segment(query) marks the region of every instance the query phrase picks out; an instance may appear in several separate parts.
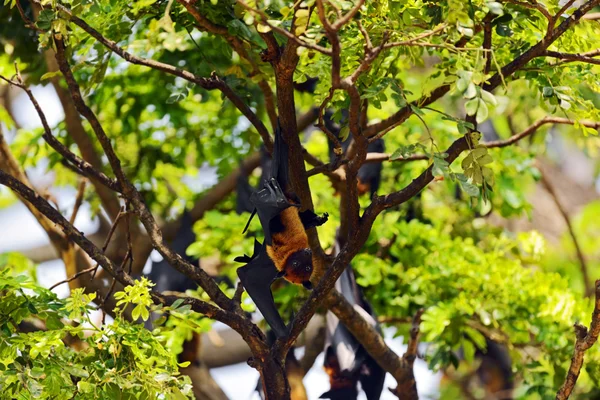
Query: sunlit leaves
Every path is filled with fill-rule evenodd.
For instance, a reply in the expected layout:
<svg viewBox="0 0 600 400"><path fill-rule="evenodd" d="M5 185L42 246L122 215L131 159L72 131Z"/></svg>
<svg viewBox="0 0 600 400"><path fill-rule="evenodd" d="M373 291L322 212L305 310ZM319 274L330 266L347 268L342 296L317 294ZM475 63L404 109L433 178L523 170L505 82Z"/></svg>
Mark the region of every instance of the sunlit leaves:
<svg viewBox="0 0 600 400"><path fill-rule="evenodd" d="M74 398L90 399L99 396L109 398L132 397L141 394L147 397L164 396L181 399L188 398L192 394L189 379L179 376L175 353L168 350L160 335L154 335L143 327L119 318L101 328L96 327L89 314L90 308L88 304L95 297L77 289L67 301L57 299L55 295L33 283L24 276L10 276L10 269L4 268L0 270L1 309L5 311L0 316L0 383L3 388L3 395L12 398L26 393L36 398L69 399ZM45 328L26 333L17 330L17 325L25 318L35 317L45 321ZM82 341L83 350L78 351L65 344L75 341ZM119 298L139 299L139 294L131 292ZM74 318L71 322L61 323L68 319ZM146 285L139 284L139 291Z"/></svg>
<svg viewBox="0 0 600 400"><path fill-rule="evenodd" d="M450 237L442 223L437 227L417 221L392 223L394 216L389 214L382 221L377 223L372 232L373 243L392 239L388 256L384 261L374 252L377 247L369 247L366 254L361 255L354 267L360 281L379 312L386 316L409 317L422 307L426 309L421 325L422 339L429 343L426 358L432 368L442 368L457 363L453 349L462 347L468 360L476 349L486 350L485 332L493 331L504 337L514 346L533 343L537 352L534 359L552 359L555 366L550 366L550 370L559 370L570 360L572 341L562 339L571 331L571 323L591 309L591 304L568 290L566 281L558 275L525 268L521 260L531 260L530 255L520 259L514 256L513 249L522 247L528 254L535 253L538 260L543 249L534 233L520 237L523 242L501 236L476 242L471 238ZM544 371L529 370L525 365L530 358L529 352L514 352L513 364L518 371L527 371L526 382L538 382L543 379ZM598 359L599 352L590 353L591 359Z"/></svg>
<svg viewBox="0 0 600 400"><path fill-rule="evenodd" d="M149 317L148 307L153 303L149 293L149 290L154 284L143 276L141 279L136 281L134 285L126 286L122 292L115 293L114 297L117 301L116 306L117 306L116 311L121 313L124 308L120 306L126 306L130 304L135 305L132 311L132 318L136 320L141 317L145 322Z"/></svg>

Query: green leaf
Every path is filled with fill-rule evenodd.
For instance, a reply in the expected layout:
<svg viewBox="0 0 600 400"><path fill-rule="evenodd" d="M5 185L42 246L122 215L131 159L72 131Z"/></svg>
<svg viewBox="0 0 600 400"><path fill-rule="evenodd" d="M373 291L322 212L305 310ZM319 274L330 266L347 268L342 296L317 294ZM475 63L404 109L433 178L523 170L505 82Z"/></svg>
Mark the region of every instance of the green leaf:
<svg viewBox="0 0 600 400"><path fill-rule="evenodd" d="M472 99L476 97L477 95L477 89L475 84L471 82L467 87L467 88L463 94L463 97L466 99Z"/></svg>
<svg viewBox="0 0 600 400"><path fill-rule="evenodd" d="M480 101L479 104L477 111L476 119L478 123L485 121L488 117L489 110L485 102Z"/></svg>
<svg viewBox="0 0 600 400"><path fill-rule="evenodd" d="M462 340L462 343L464 358L466 362L470 363L474 361L476 349L472 342L468 340Z"/></svg>
<svg viewBox="0 0 600 400"><path fill-rule="evenodd" d="M470 100L465 103L465 110L468 116L469 115L475 115L478 111L478 109L480 102L479 98L475 98L471 100Z"/></svg>
<svg viewBox="0 0 600 400"><path fill-rule="evenodd" d="M349 125L345 124L347 125L342 126L339 133L339 137L338 137L341 142L343 142L349 137L350 131Z"/></svg>
<svg viewBox="0 0 600 400"><path fill-rule="evenodd" d="M172 104L177 103L183 100L187 97L187 94L181 93L173 93L167 98L166 103L168 104Z"/></svg>
<svg viewBox="0 0 600 400"><path fill-rule="evenodd" d="M462 189L463 189L468 196L473 197L478 197L479 195L479 189L476 185L466 182L461 182L460 184Z"/></svg>
<svg viewBox="0 0 600 400"><path fill-rule="evenodd" d="M479 165L485 165L489 164L493 162L493 158L488 154L486 154L476 160Z"/></svg>
<svg viewBox="0 0 600 400"><path fill-rule="evenodd" d="M487 2L486 5L489 9L491 13L496 15L500 15L500 16L504 14L503 6L500 2L492 1L491 2Z"/></svg>
<svg viewBox="0 0 600 400"><path fill-rule="evenodd" d="M48 72L42 75L40 79L42 81L47 80L53 78L57 76L61 76L61 72L60 71L56 71L54 72Z"/></svg>
<svg viewBox="0 0 600 400"><path fill-rule="evenodd" d="M504 37L510 37L513 35L513 31L512 30L508 24L498 24L496 27L496 32L499 36Z"/></svg>
<svg viewBox="0 0 600 400"><path fill-rule="evenodd" d="M481 96L482 100L488 104L495 106L497 105L497 101L494 95L491 93L482 89L481 92Z"/></svg>
<svg viewBox="0 0 600 400"><path fill-rule="evenodd" d="M56 14L54 10L48 9L43 9L38 16L36 23L37 26L41 29L46 30L50 29L52 25L52 21L56 18Z"/></svg>

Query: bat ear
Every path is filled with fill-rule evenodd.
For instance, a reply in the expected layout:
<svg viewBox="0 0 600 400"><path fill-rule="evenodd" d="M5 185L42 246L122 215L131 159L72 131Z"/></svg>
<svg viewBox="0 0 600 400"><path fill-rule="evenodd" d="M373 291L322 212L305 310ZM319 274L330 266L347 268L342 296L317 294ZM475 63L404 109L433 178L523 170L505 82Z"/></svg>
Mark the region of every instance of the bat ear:
<svg viewBox="0 0 600 400"><path fill-rule="evenodd" d="M308 290L313 290L313 286L311 282L309 281L306 281L302 282L302 285Z"/></svg>

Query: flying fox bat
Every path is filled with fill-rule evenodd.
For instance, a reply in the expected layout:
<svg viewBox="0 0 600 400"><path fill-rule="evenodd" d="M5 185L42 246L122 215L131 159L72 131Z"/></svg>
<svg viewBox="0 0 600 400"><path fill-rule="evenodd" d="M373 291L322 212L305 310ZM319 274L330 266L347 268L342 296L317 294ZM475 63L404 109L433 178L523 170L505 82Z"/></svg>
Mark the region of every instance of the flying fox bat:
<svg viewBox="0 0 600 400"><path fill-rule="evenodd" d="M358 394L356 386L359 380L368 400L375 400L380 398L385 378L385 372L370 356L356 339L338 319L333 313L328 312L326 316L327 334L324 367L330 378L330 390L322 394L320 398L356 400ZM363 317L367 321L379 330L376 316L367 301L363 298L360 288L356 283L352 268L349 264L336 283L336 288L346 299ZM340 246L336 246L337 253Z"/></svg>
<svg viewBox="0 0 600 400"><path fill-rule="evenodd" d="M300 212L300 201L292 191L289 184L288 149L278 126L275 133L275 139L270 176L265 177L262 189L255 192L249 197L255 208L244 230L244 234L254 215L258 215L265 237L263 245L255 240L253 257L245 255L234 260L248 264L236 270L244 287L277 337L284 337L287 333L287 329L276 308L270 287L273 281L281 277L292 283L299 284L310 290L312 286L310 280L313 268L312 253L309 247L306 229L322 225L327 219L329 215L318 216L310 210Z"/></svg>

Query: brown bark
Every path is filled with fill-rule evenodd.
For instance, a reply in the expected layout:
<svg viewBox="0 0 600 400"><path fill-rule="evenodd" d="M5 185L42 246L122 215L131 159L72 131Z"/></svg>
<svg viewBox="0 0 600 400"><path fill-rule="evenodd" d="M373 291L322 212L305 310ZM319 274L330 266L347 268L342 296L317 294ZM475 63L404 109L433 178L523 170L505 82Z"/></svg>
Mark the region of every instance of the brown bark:
<svg viewBox="0 0 600 400"><path fill-rule="evenodd" d="M290 384L287 378L285 366L283 362L275 359L274 355L270 355L262 361L258 367L261 377L262 384L265 391L265 396L266 400L291 400L291 391Z"/></svg>
<svg viewBox="0 0 600 400"><path fill-rule="evenodd" d="M596 343L600 334L600 280L595 281L595 301L589 330L582 325L576 323L575 328L577 337L571 363L565 381L559 390L556 396L556 400L567 400L572 393L583 365L584 357L584 353Z"/></svg>

